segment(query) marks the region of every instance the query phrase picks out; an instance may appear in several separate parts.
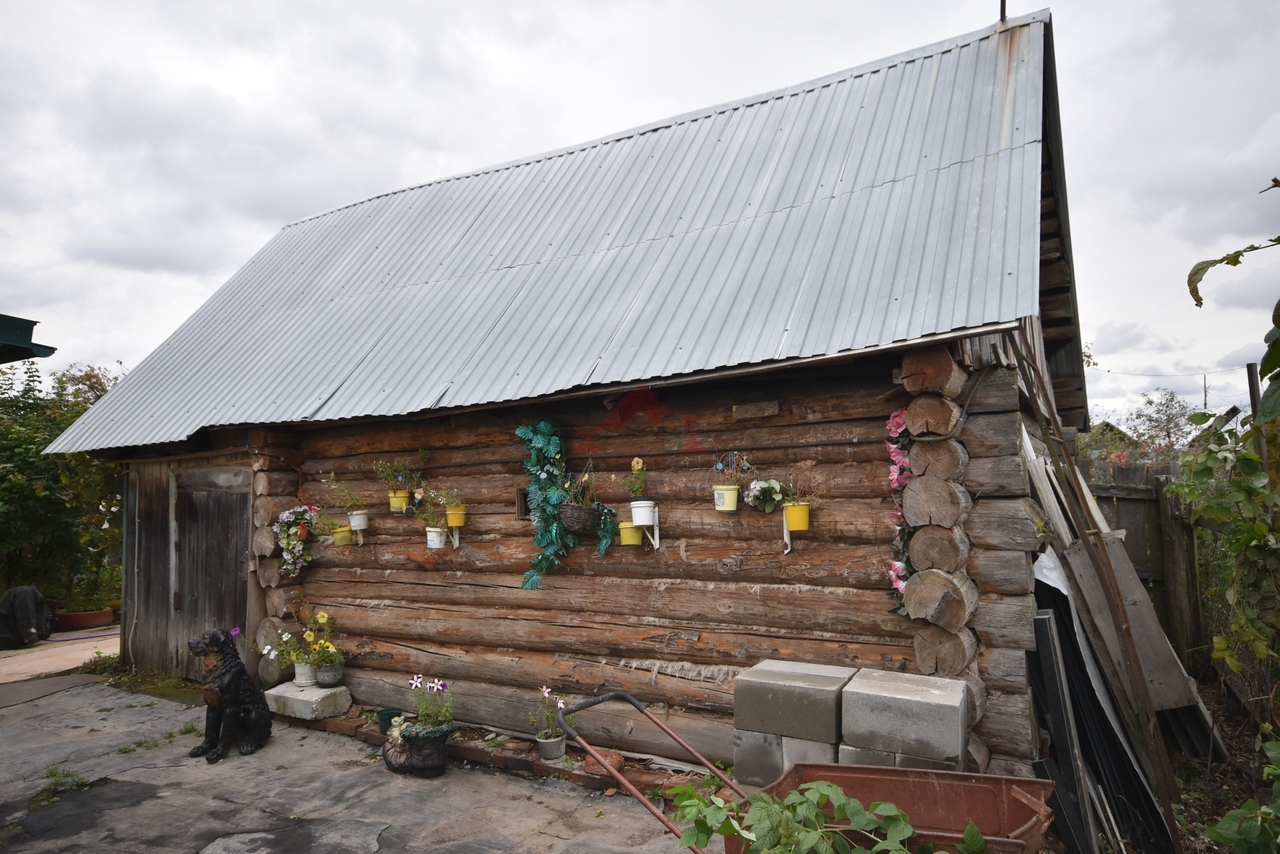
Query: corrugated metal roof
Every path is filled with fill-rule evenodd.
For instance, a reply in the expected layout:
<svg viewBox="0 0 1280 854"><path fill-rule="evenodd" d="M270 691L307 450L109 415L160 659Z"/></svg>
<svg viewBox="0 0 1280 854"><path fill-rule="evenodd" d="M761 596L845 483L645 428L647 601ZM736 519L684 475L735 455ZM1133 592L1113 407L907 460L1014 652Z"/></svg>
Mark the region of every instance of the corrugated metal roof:
<svg viewBox="0 0 1280 854"><path fill-rule="evenodd" d="M370 199L286 226L165 342L48 449L53 453L180 441L206 426L328 420L512 401L592 386L852 351L1012 320L1038 312L1039 211L1047 10L997 27L782 90L670 119L570 148Z"/></svg>

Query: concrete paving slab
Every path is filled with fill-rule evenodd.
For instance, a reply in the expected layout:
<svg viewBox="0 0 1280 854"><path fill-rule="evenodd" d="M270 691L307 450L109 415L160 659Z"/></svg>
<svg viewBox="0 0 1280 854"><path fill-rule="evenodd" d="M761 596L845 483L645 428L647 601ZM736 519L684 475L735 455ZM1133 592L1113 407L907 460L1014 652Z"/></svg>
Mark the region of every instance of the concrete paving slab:
<svg viewBox="0 0 1280 854"><path fill-rule="evenodd" d="M71 674L20 682L0 683L0 708L30 701L71 687L103 681L101 676L89 674Z"/></svg>
<svg viewBox="0 0 1280 854"><path fill-rule="evenodd" d="M79 666L92 658L97 651L104 655L117 654L120 647L119 626L80 631L79 632L55 633L49 639L21 649L0 651L0 683L17 682L46 674L63 672Z"/></svg>
<svg viewBox="0 0 1280 854"><path fill-rule="evenodd" d="M510 854L665 854L683 849L640 805L621 794L609 798L561 780L521 777L491 768L451 764L446 774L431 781L389 773L368 744L329 733L275 723L269 744L250 757L233 753L215 765L186 756L201 737L178 734L186 722L202 726L204 710L96 684L72 688L0 710L0 846L23 852L88 851L312 852L506 852ZM31 801L50 781L42 775L53 765L88 782L85 791L65 791L44 808L32 809Z"/></svg>

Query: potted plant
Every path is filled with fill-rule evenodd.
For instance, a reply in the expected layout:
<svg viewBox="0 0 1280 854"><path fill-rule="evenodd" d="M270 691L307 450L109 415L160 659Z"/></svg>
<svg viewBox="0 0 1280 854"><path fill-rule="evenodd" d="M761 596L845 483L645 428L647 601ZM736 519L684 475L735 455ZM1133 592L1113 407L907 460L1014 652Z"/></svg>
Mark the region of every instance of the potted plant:
<svg viewBox="0 0 1280 854"><path fill-rule="evenodd" d="M789 483L782 485L782 507L788 530L793 532L809 530L811 504L813 499L797 484Z"/></svg>
<svg viewBox="0 0 1280 854"><path fill-rule="evenodd" d="M541 698L538 710L530 716L530 723L533 728L539 752L544 760L557 759L565 754L565 732L560 726L556 717L557 711L565 706L563 698L552 694L551 688L545 685L540 688ZM572 714L565 717L570 726L575 724L577 714Z"/></svg>
<svg viewBox="0 0 1280 854"><path fill-rule="evenodd" d="M406 459L392 462L378 460L373 463L374 474L387 486L390 512L395 515L408 515L411 495L419 482L419 474Z"/></svg>
<svg viewBox="0 0 1280 854"><path fill-rule="evenodd" d="M630 505L633 525L637 527L652 527L655 523L655 513L656 505L653 498L645 494L647 486L647 473L642 458L636 456L631 463L631 474L620 479L631 496Z"/></svg>
<svg viewBox="0 0 1280 854"><path fill-rule="evenodd" d="M331 536L335 545L350 545L353 540L353 533L350 524L343 524L321 512L317 517L312 529L313 533Z"/></svg>
<svg viewBox="0 0 1280 854"><path fill-rule="evenodd" d="M750 481L742 493L742 498L745 503L765 513L771 513L781 502L783 498L782 485L775 479L757 478Z"/></svg>
<svg viewBox="0 0 1280 854"><path fill-rule="evenodd" d="M287 577L296 577L305 567L311 556L310 550L313 531L320 517L319 508L314 505L301 505L282 512L272 527L282 550L280 573Z"/></svg>
<svg viewBox="0 0 1280 854"><path fill-rule="evenodd" d="M720 512L731 513L736 512L739 501L739 495L744 482L750 479L751 466L744 455L732 451L723 455L713 467L710 476L713 482L714 508Z"/></svg>
<svg viewBox="0 0 1280 854"><path fill-rule="evenodd" d="M335 494L337 499L336 504L348 513L350 527L352 531L360 531L368 528L368 514L366 504L348 485L336 478L336 472L331 472L330 476L324 481Z"/></svg>
<svg viewBox="0 0 1280 854"><path fill-rule="evenodd" d="M397 718L387 733L387 739L383 746L383 760L389 769L398 773L411 773L420 777L435 777L445 773L447 760L446 739L457 726L453 721L451 689L441 679L432 679L424 685L423 675L418 674L409 681L417 707L417 717L411 721L405 717Z"/></svg>
<svg viewBox="0 0 1280 854"><path fill-rule="evenodd" d="M450 493L444 500L446 515L446 525L451 528L465 526L466 520L467 505L463 499L459 497L455 491Z"/></svg>
<svg viewBox="0 0 1280 854"><path fill-rule="evenodd" d="M601 517L600 510L595 506L594 487L590 471L586 471L574 481L566 475L566 498L558 505L558 515L562 525L569 531L579 536L588 536L597 532Z"/></svg>
<svg viewBox="0 0 1280 854"><path fill-rule="evenodd" d="M414 502L413 513L426 527L426 540L428 549L444 549L446 540L446 536L440 511L441 505L441 500L438 494L426 487L422 487L414 491Z"/></svg>
<svg viewBox="0 0 1280 854"><path fill-rule="evenodd" d="M330 687L338 685L341 681L345 663L345 656L341 647L333 643L331 639L332 620L326 612L320 611L313 614L308 620L302 638L307 662L314 670L316 684L322 687Z"/></svg>
<svg viewBox="0 0 1280 854"><path fill-rule="evenodd" d="M293 683L298 687L310 687L316 684L314 669L308 660L300 635L284 630L275 645L268 645L258 650L261 654L281 663L282 668L290 665L294 667Z"/></svg>

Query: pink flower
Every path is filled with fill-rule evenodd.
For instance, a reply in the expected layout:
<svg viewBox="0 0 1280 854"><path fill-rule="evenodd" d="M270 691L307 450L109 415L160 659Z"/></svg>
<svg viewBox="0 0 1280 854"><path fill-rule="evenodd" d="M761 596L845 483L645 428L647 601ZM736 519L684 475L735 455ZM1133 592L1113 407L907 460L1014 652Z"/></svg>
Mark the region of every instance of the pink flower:
<svg viewBox="0 0 1280 854"><path fill-rule="evenodd" d="M236 637L240 635L241 629L237 626L230 629L230 634L232 637Z"/></svg>
<svg viewBox="0 0 1280 854"><path fill-rule="evenodd" d="M903 468L908 468L910 464L907 451L894 445L890 445L889 449L889 453L892 461Z"/></svg>
<svg viewBox="0 0 1280 854"><path fill-rule="evenodd" d="M889 565L885 570L886 574L890 579L896 591L900 593L905 593L905 585L906 565L902 562L890 560Z"/></svg>
<svg viewBox="0 0 1280 854"><path fill-rule="evenodd" d="M905 429L905 418L906 408L894 411L886 423L886 428L890 436L895 438L901 434Z"/></svg>
<svg viewBox="0 0 1280 854"><path fill-rule="evenodd" d="M889 482L892 489L900 489L904 488L908 481L914 477L912 473L899 465L894 464L889 467Z"/></svg>

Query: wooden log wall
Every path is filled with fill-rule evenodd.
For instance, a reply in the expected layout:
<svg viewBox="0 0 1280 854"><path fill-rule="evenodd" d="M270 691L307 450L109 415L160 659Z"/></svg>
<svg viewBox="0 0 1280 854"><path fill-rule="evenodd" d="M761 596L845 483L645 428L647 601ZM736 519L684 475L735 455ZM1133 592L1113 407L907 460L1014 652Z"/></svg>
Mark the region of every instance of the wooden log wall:
<svg viewBox="0 0 1280 854"><path fill-rule="evenodd" d="M988 369L971 375L957 364L946 347L916 349L904 357L901 373L906 389L915 395L905 410L904 423L915 441L909 453L912 476L901 496L912 574L905 584L904 605L914 619L916 666L922 673L967 680L970 692L970 761L981 770L1031 776L1030 761L1039 758L1038 732L1027 682L1026 651L1033 648L1034 601L1032 559L1044 539L1044 520L1030 493L1026 461L1021 452L1020 433L1038 434L1034 421L1023 419L1015 378L1008 372ZM1005 411L982 414L971 403L983 396L1001 396Z"/></svg>
<svg viewBox="0 0 1280 854"><path fill-rule="evenodd" d="M885 420L913 398L893 377L896 358L831 368L443 417L310 429L255 459L255 548L268 617L281 618L302 598L331 614L349 656L347 683L358 703L407 703L408 676L422 672L467 687L458 718L520 730L542 684L573 697L620 689L697 721L694 743L715 758L731 760L732 688L736 673L766 658L918 672L916 638L924 623L894 614L887 568L898 521L888 478ZM588 537L535 592L519 589L534 554L531 523L517 518L517 490L526 484L516 426L548 420L560 427L573 471L593 462L599 498L629 520L627 490L617 481L639 455L649 471L647 491L661 508L661 549L614 546L601 558ZM1029 562L1016 563L1009 548L985 545L956 517L946 529L960 564L973 564L972 652L963 671L1003 701L1003 696L1027 696L1026 661L1018 654L1033 628L1020 603L1030 589ZM958 474L943 482L963 514L992 502L1024 500L1025 475L1015 462L1021 418L1013 374L996 371L974 391L957 437L965 458ZM361 546L315 542L312 563L298 582L281 577L269 525L280 511L298 503L334 506L336 497L324 480L332 473L367 503L371 522ZM786 481L801 475L817 498L810 531L793 533L793 552L783 555L781 511L768 515L744 506L733 515L715 511L707 474L716 459L729 449L743 452L761 473ZM428 451L423 473L431 487L460 495L468 506L458 549L427 550L421 522L389 513L385 488L372 473L375 460L417 460L420 448ZM617 745L671 755L671 746L627 726L625 735L601 729ZM1025 753L1019 734L994 731L987 743L995 755ZM946 382L967 392L970 377L957 366ZM264 667L259 675L282 678L278 668Z"/></svg>

